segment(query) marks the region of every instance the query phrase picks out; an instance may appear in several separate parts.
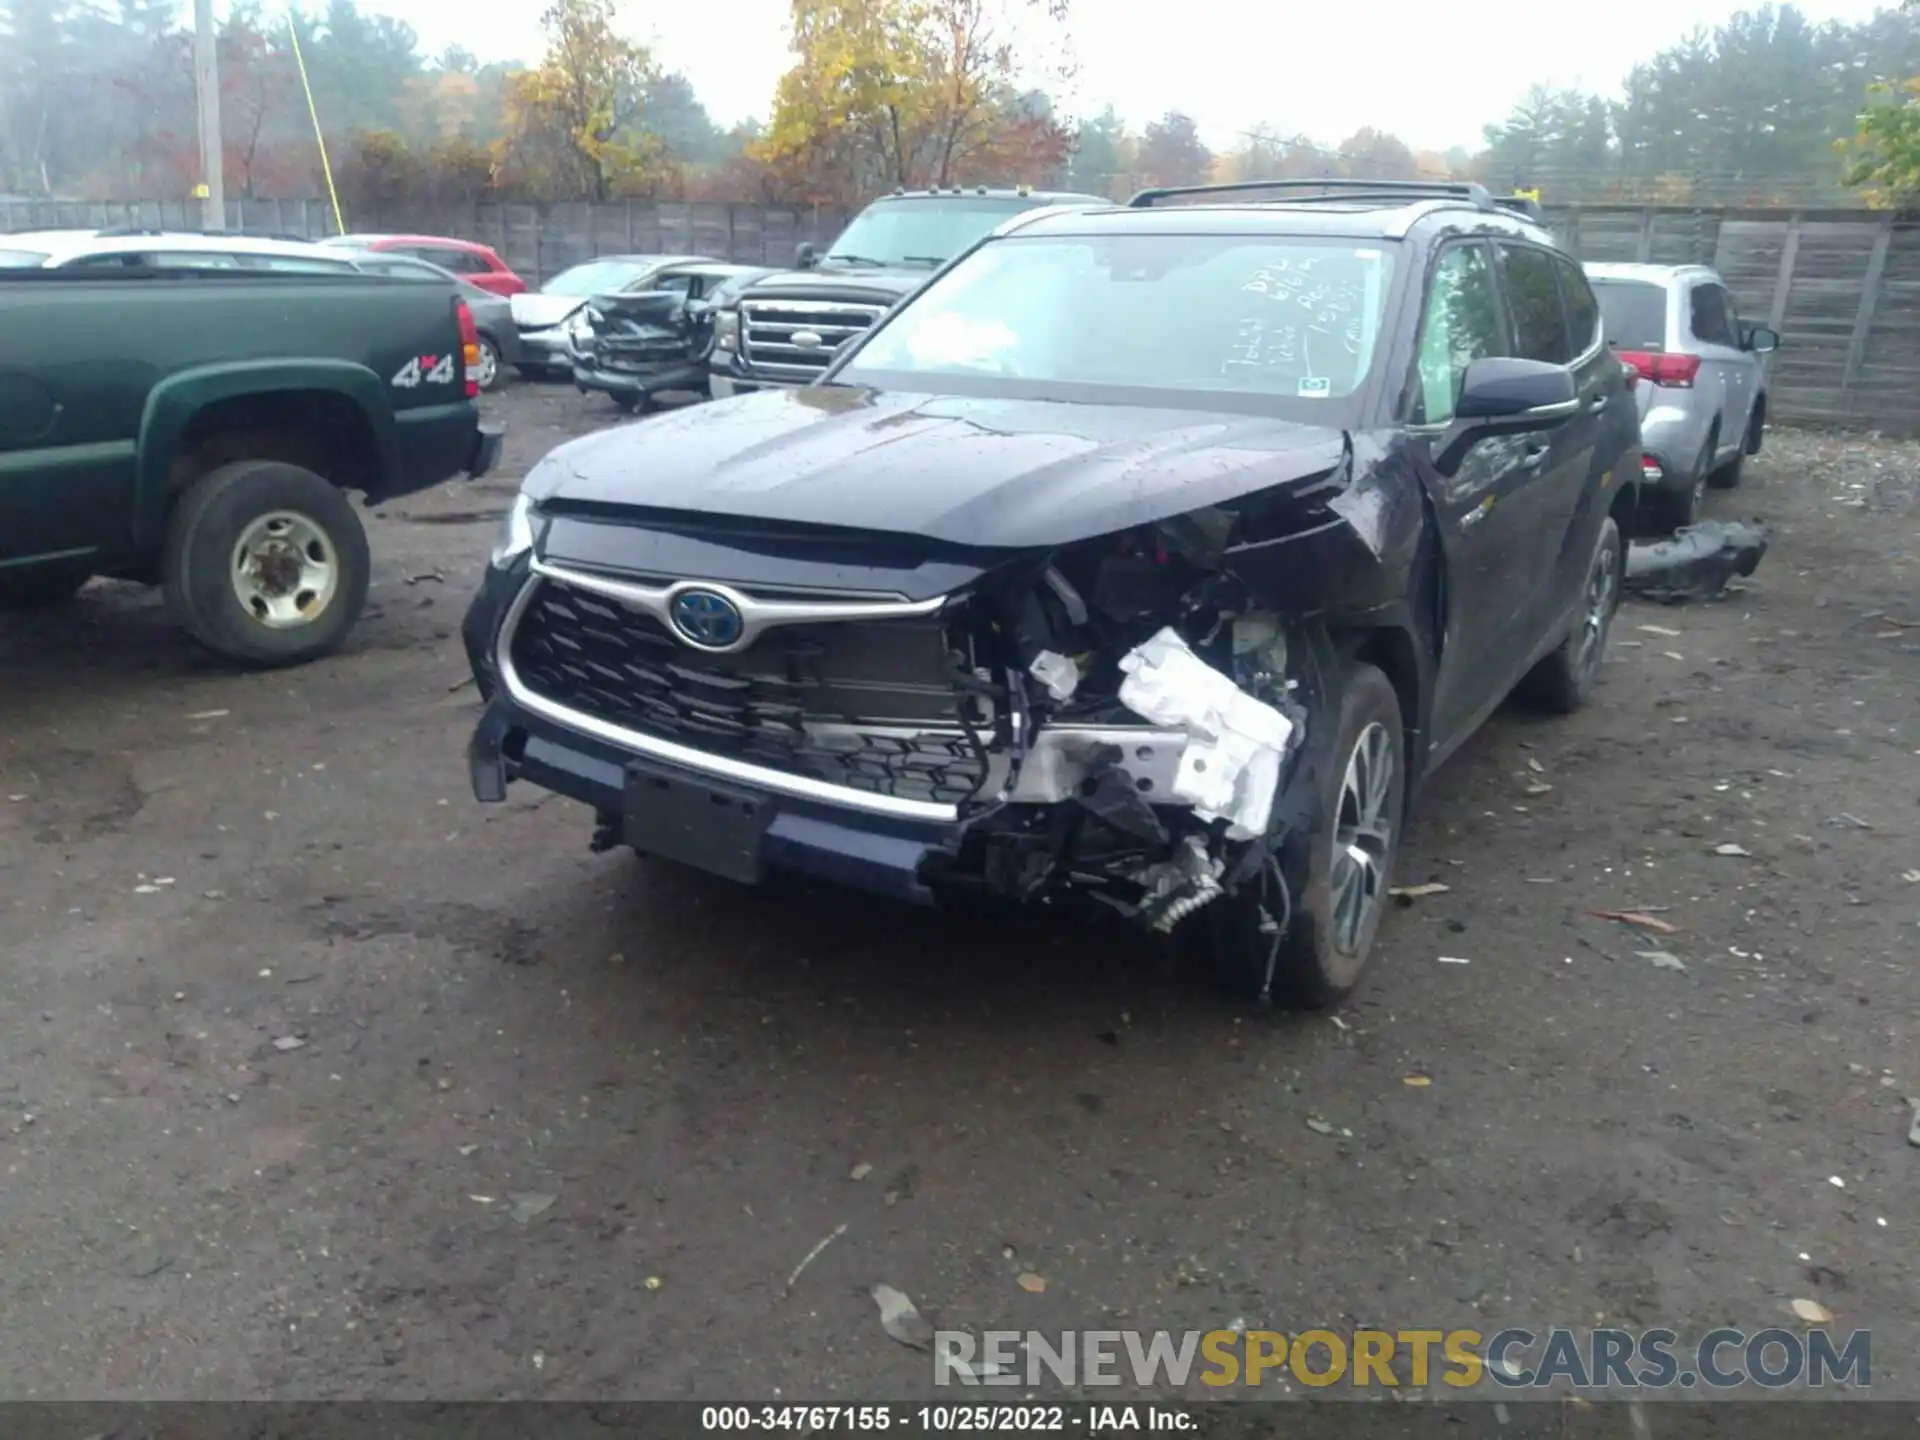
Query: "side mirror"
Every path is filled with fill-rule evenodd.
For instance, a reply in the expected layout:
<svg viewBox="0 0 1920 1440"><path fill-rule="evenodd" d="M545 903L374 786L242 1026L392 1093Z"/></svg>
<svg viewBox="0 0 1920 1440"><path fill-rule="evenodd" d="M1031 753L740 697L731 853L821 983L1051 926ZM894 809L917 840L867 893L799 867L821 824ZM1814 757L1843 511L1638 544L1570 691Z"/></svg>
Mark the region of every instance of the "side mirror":
<svg viewBox="0 0 1920 1440"><path fill-rule="evenodd" d="M812 243L804 241L797 246L795 257L795 268L804 270L813 268L816 262L816 252Z"/></svg>
<svg viewBox="0 0 1920 1440"><path fill-rule="evenodd" d="M1451 474L1472 447L1488 436L1518 434L1548 429L1575 415L1580 407L1573 372L1565 366L1530 360L1504 357L1476 360L1467 367L1453 418L1433 463L1444 473Z"/></svg>
<svg viewBox="0 0 1920 1440"><path fill-rule="evenodd" d="M1768 354L1778 349L1780 341L1779 333L1767 326L1754 326L1748 330L1745 348L1755 354Z"/></svg>

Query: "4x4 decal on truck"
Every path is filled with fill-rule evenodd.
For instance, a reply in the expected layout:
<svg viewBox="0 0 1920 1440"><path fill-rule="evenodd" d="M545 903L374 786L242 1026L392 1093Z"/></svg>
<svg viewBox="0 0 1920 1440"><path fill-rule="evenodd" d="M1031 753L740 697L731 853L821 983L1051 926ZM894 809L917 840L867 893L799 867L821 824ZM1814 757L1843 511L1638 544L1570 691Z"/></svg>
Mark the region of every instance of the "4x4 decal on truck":
<svg viewBox="0 0 1920 1440"><path fill-rule="evenodd" d="M423 383L438 384L451 383L455 377L455 357L450 354L445 356L427 355L411 358L391 379L390 383L397 388L414 388Z"/></svg>

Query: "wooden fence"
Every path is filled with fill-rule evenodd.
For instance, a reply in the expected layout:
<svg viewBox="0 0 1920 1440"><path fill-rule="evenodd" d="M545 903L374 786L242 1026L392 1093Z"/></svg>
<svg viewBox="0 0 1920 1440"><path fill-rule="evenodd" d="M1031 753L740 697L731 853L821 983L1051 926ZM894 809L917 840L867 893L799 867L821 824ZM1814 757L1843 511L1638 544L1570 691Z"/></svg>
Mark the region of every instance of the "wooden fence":
<svg viewBox="0 0 1920 1440"><path fill-rule="evenodd" d="M1548 208L1548 220L1564 245L1584 260L1708 264L1720 272L1736 295L1744 320L1767 323L1782 334L1782 347L1770 362L1771 413L1780 420L1855 425L1910 436L1920 429L1920 221L1868 210L1765 210L1593 205ZM593 255L619 252L700 254L753 263L789 264L799 241L830 242L848 217L844 212L722 204L533 205L496 204L354 218L355 228L459 235L493 245L516 270L536 282ZM61 226L183 227L198 224L194 202L107 204L0 201L0 231ZM331 231L331 215L323 201L228 201L229 228L319 237Z"/></svg>

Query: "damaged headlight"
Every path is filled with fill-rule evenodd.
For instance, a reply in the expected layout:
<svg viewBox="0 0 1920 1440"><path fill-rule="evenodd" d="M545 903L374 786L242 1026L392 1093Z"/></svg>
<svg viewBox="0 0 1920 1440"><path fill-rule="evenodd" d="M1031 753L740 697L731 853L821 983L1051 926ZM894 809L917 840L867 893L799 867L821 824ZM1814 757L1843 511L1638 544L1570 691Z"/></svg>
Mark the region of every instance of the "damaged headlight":
<svg viewBox="0 0 1920 1440"><path fill-rule="evenodd" d="M524 491L516 496L502 523L501 529L491 552L491 564L497 568L506 568L533 547L534 539L535 503Z"/></svg>

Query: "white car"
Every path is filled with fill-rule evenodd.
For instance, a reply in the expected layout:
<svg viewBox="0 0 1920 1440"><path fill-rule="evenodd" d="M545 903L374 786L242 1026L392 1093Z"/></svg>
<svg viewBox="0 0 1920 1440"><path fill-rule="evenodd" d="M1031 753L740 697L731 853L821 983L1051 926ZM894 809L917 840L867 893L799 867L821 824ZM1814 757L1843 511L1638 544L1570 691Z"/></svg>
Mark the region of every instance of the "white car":
<svg viewBox="0 0 1920 1440"><path fill-rule="evenodd" d="M0 268L74 268L133 267L167 269L247 269L319 274L358 273L352 258L328 253L313 243L221 233L179 232L127 228L0 233Z"/></svg>

